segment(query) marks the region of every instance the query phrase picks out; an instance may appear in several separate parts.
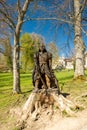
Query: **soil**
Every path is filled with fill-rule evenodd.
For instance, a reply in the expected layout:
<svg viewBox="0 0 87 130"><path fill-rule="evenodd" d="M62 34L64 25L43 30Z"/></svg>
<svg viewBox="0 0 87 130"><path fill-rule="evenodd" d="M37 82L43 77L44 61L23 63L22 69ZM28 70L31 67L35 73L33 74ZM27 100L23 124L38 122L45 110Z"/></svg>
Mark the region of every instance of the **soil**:
<svg viewBox="0 0 87 130"><path fill-rule="evenodd" d="M67 115L64 115L59 112L54 111L54 113L48 112L51 110L47 110L43 111L45 110L42 111L42 116L41 114L39 119L39 116L35 121L32 117L31 121L30 118L26 120L28 121L24 122L24 124L22 124L21 129L16 129L20 126L17 126L17 122L15 122L16 118L10 117L9 120L9 124L8 122L4 123L0 123L0 130L87 130L87 109L86 109L82 111L80 111L73 116L71 117L67 117Z"/></svg>
<svg viewBox="0 0 87 130"><path fill-rule="evenodd" d="M36 121L34 121L30 123L29 119L26 124L26 128L23 130L87 130L87 110L85 110L83 111L78 113L72 117L66 117L58 113L55 113L53 116L48 114L48 116L46 116L46 112L43 113L42 118L41 117L39 121L39 119Z"/></svg>

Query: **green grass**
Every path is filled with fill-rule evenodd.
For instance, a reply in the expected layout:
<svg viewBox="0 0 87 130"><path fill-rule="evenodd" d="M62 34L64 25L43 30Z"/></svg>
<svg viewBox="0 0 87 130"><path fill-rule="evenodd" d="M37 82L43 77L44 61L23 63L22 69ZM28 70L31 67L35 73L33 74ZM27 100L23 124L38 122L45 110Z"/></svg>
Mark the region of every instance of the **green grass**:
<svg viewBox="0 0 87 130"><path fill-rule="evenodd" d="M73 79L74 72L72 71L74 70L68 71L69 70L65 70L63 71L55 72L55 74L57 78L59 81L59 82L64 83Z"/></svg>
<svg viewBox="0 0 87 130"><path fill-rule="evenodd" d="M4 121L3 120L6 113L6 111L7 111L11 108L19 105L20 106L26 101L33 87L32 84L31 77L31 73L27 74L21 74L20 78L21 77L20 81L21 79L21 86L22 94L19 94L13 95L12 91L13 89L13 77L11 73L0 73L0 120Z"/></svg>
<svg viewBox="0 0 87 130"><path fill-rule="evenodd" d="M21 86L22 94L17 94L13 95L12 93L13 87L13 77L11 73L0 73L0 120L5 122L4 115L5 117L6 111L7 111L11 108L13 107L20 106L26 101L29 95L33 88L32 81L32 75L31 73L25 74L21 74L20 78L21 84ZM73 70L69 71L65 70L66 71L56 72L55 73L55 74L59 82L59 86L61 90L61 92L67 94L71 94L69 95L73 98L77 98L75 97L82 95L80 94L85 94L87 90L87 81L85 80L82 81L80 80L77 81L73 80L73 74L74 74ZM87 96L84 96L78 100L80 101L78 102L82 103L87 106ZM86 74L87 76L87 72L86 70Z"/></svg>

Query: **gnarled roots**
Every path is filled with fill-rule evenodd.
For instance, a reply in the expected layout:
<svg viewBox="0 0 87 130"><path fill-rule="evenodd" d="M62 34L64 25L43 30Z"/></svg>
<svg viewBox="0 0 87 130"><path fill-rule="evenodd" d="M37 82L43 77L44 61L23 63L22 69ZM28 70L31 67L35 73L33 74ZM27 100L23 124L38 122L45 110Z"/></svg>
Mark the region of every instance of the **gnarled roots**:
<svg viewBox="0 0 87 130"><path fill-rule="evenodd" d="M22 120L26 120L29 117L33 118L34 120L38 118L36 117L41 114L42 109L46 109L51 108L52 111L51 112L55 111L53 110L55 109L59 109L61 112L61 114L64 110L67 114L72 115L74 113L73 110L74 109L76 108L76 105L71 101L65 98L62 94L58 94L58 91L56 89L52 89L44 90L46 89L41 89L40 91L39 89L37 93L33 92L30 95L28 99L24 105L23 108L22 112L22 116L21 118Z"/></svg>

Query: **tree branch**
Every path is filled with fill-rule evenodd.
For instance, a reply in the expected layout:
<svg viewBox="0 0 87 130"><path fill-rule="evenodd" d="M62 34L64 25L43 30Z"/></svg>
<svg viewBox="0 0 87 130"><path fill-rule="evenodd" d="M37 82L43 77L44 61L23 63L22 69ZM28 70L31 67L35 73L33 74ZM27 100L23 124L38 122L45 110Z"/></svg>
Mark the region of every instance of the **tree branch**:
<svg viewBox="0 0 87 130"><path fill-rule="evenodd" d="M78 13L77 17L80 16L78 15L82 13L87 2L87 0L84 0L84 1L79 12Z"/></svg>
<svg viewBox="0 0 87 130"><path fill-rule="evenodd" d="M9 15L8 11L6 7L7 6L4 1L0 1L0 3L3 7L7 14L8 15Z"/></svg>
<svg viewBox="0 0 87 130"><path fill-rule="evenodd" d="M0 9L0 13L6 18L7 18L12 25L14 29L16 27L14 22L13 21L5 12Z"/></svg>
<svg viewBox="0 0 87 130"><path fill-rule="evenodd" d="M21 16L20 14L22 21L28 8L29 4L31 0L26 0L22 9Z"/></svg>
<svg viewBox="0 0 87 130"><path fill-rule="evenodd" d="M0 17L0 21L1 21L5 23L13 30L14 30L14 28L10 22L8 21L6 21L8 20L3 18L1 19Z"/></svg>
<svg viewBox="0 0 87 130"><path fill-rule="evenodd" d="M18 0L17 2L18 12L20 16L22 10L20 4L20 0Z"/></svg>
<svg viewBox="0 0 87 130"><path fill-rule="evenodd" d="M80 13L82 13L84 9L87 2L87 0L84 0L84 1L81 8Z"/></svg>
<svg viewBox="0 0 87 130"><path fill-rule="evenodd" d="M73 24L73 22L65 19L53 17L51 18L26 18L23 22L29 21L33 20L31 21L38 20L36 21L41 20L55 20L60 21L74 25Z"/></svg>

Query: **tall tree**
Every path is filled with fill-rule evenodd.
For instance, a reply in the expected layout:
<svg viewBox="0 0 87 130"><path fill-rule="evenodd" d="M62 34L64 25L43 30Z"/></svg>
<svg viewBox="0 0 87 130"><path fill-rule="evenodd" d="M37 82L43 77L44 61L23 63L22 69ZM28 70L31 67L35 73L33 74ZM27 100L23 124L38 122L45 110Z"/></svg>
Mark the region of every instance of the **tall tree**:
<svg viewBox="0 0 87 130"><path fill-rule="evenodd" d="M20 83L20 40L19 42L21 28L23 23L24 18L29 6L31 0L25 0L22 4L22 6L20 0L18 0L16 1L17 3L17 7L16 5L13 9L11 1L10 2L7 0L6 1L2 0L1 2L0 0L0 10L1 18L2 18L1 20L8 24L10 28L14 30L14 45L13 60L13 75L14 79L13 82L14 80L13 87L13 92L15 93L19 93L21 92ZM15 8L16 6L17 10L16 12L14 8ZM14 4L15 6L15 0L14 2L13 0ZM17 16L16 18L14 17Z"/></svg>
<svg viewBox="0 0 87 130"><path fill-rule="evenodd" d="M13 66L14 80L14 86L13 91L16 93L20 93L21 92L20 85L20 40L19 42L21 28L23 23L24 17L27 11L28 7L30 3L30 0L25 0L24 4L22 8L20 8L20 0L18 0L18 20L15 28L14 39L14 52L13 57L14 55L13 60Z"/></svg>
<svg viewBox="0 0 87 130"><path fill-rule="evenodd" d="M84 43L82 39L82 18L81 9L81 5L80 0L74 0L74 28L75 32L74 30L75 35L74 39L75 51L75 70L74 77L77 78L80 76L84 76L84 55L85 47Z"/></svg>

